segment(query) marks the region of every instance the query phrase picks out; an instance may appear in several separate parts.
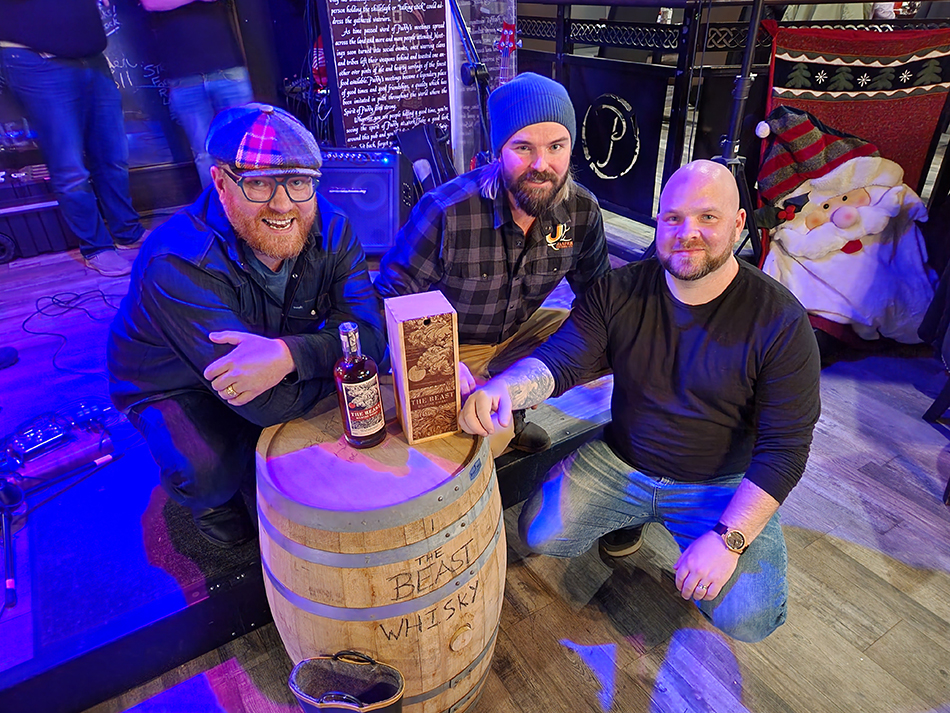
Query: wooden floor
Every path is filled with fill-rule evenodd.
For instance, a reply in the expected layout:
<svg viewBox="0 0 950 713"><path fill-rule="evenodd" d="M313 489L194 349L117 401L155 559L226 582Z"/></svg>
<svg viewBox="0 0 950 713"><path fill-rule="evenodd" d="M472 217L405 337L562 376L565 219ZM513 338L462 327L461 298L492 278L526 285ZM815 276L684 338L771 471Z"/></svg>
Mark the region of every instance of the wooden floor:
<svg viewBox="0 0 950 713"><path fill-rule="evenodd" d="M694 607L675 596L670 568L677 549L668 534L658 526L648 528L643 549L611 570L592 552L570 561L526 555L513 526L518 508L508 510L508 571L500 631L490 675L473 713L643 712L882 713L950 712L950 510L940 502L950 474L950 429L920 420L947 378L940 364L923 349L904 349L899 352L837 361L822 371L822 412L806 474L781 510L789 549L789 621L763 643L745 644L729 640L710 627ZM286 684L291 665L272 624L101 705L88 712L259 713L298 711ZM39 376L28 383L14 383L1 372L0 423L4 434L19 422L63 400L81 384L105 382L98 376L57 372L50 361L58 339L25 335L20 326L40 297L69 289L80 294L96 288L111 296L125 292L127 280L102 278L84 269L74 253L47 256L0 266L0 335ZM69 339L57 360L76 371L94 363L111 309L104 301L57 323Z"/></svg>

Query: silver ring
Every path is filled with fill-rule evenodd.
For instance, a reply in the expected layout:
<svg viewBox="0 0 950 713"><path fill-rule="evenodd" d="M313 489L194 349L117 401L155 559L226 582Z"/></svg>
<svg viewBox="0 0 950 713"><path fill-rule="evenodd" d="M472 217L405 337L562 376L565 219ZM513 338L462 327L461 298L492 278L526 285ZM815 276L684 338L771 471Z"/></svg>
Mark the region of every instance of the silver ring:
<svg viewBox="0 0 950 713"><path fill-rule="evenodd" d="M708 589L708 585L704 584L701 584L696 587L698 589L706 590Z"/></svg>
<svg viewBox="0 0 950 713"><path fill-rule="evenodd" d="M233 397L237 396L237 393L232 383L232 385L228 385L225 389L225 393L230 396Z"/></svg>

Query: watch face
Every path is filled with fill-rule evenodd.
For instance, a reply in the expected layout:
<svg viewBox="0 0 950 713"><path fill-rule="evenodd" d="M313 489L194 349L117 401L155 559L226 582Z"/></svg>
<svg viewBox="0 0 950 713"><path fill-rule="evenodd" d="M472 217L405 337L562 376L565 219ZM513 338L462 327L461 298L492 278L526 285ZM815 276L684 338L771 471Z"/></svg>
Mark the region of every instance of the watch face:
<svg viewBox="0 0 950 713"><path fill-rule="evenodd" d="M725 535L725 541L728 548L734 551L741 551L745 546L745 539L743 534L736 530L729 530Z"/></svg>

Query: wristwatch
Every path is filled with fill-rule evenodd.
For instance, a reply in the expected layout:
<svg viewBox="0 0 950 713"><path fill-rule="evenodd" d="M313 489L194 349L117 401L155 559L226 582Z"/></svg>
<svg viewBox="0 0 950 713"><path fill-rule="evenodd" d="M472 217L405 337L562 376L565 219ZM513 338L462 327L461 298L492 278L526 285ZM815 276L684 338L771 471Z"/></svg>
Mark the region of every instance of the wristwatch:
<svg viewBox="0 0 950 713"><path fill-rule="evenodd" d="M738 554L742 554L748 546L745 535L739 530L729 528L721 522L717 522L711 530L720 535L725 545L729 550Z"/></svg>

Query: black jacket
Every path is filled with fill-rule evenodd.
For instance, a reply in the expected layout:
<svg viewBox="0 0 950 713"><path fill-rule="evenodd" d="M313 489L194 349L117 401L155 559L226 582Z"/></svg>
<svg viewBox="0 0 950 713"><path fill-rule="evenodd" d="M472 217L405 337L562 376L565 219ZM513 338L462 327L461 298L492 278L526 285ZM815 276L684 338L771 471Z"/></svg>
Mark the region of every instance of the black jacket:
<svg viewBox="0 0 950 713"><path fill-rule="evenodd" d="M111 397L116 407L126 413L133 406L188 391L212 389L202 373L208 365L234 347L214 344L207 338L211 331L233 330L283 338L293 357L297 370L245 406L235 407L236 414L264 427L299 417L334 389L332 371L342 352L337 326L347 320L359 324L363 352L380 361L385 348L380 305L369 279L364 253L344 214L317 194L318 216L306 246L295 262L282 305L266 291L246 262L245 245L234 233L213 187L207 188L194 204L176 214L149 237L135 260L129 290L111 327L107 348Z"/></svg>

